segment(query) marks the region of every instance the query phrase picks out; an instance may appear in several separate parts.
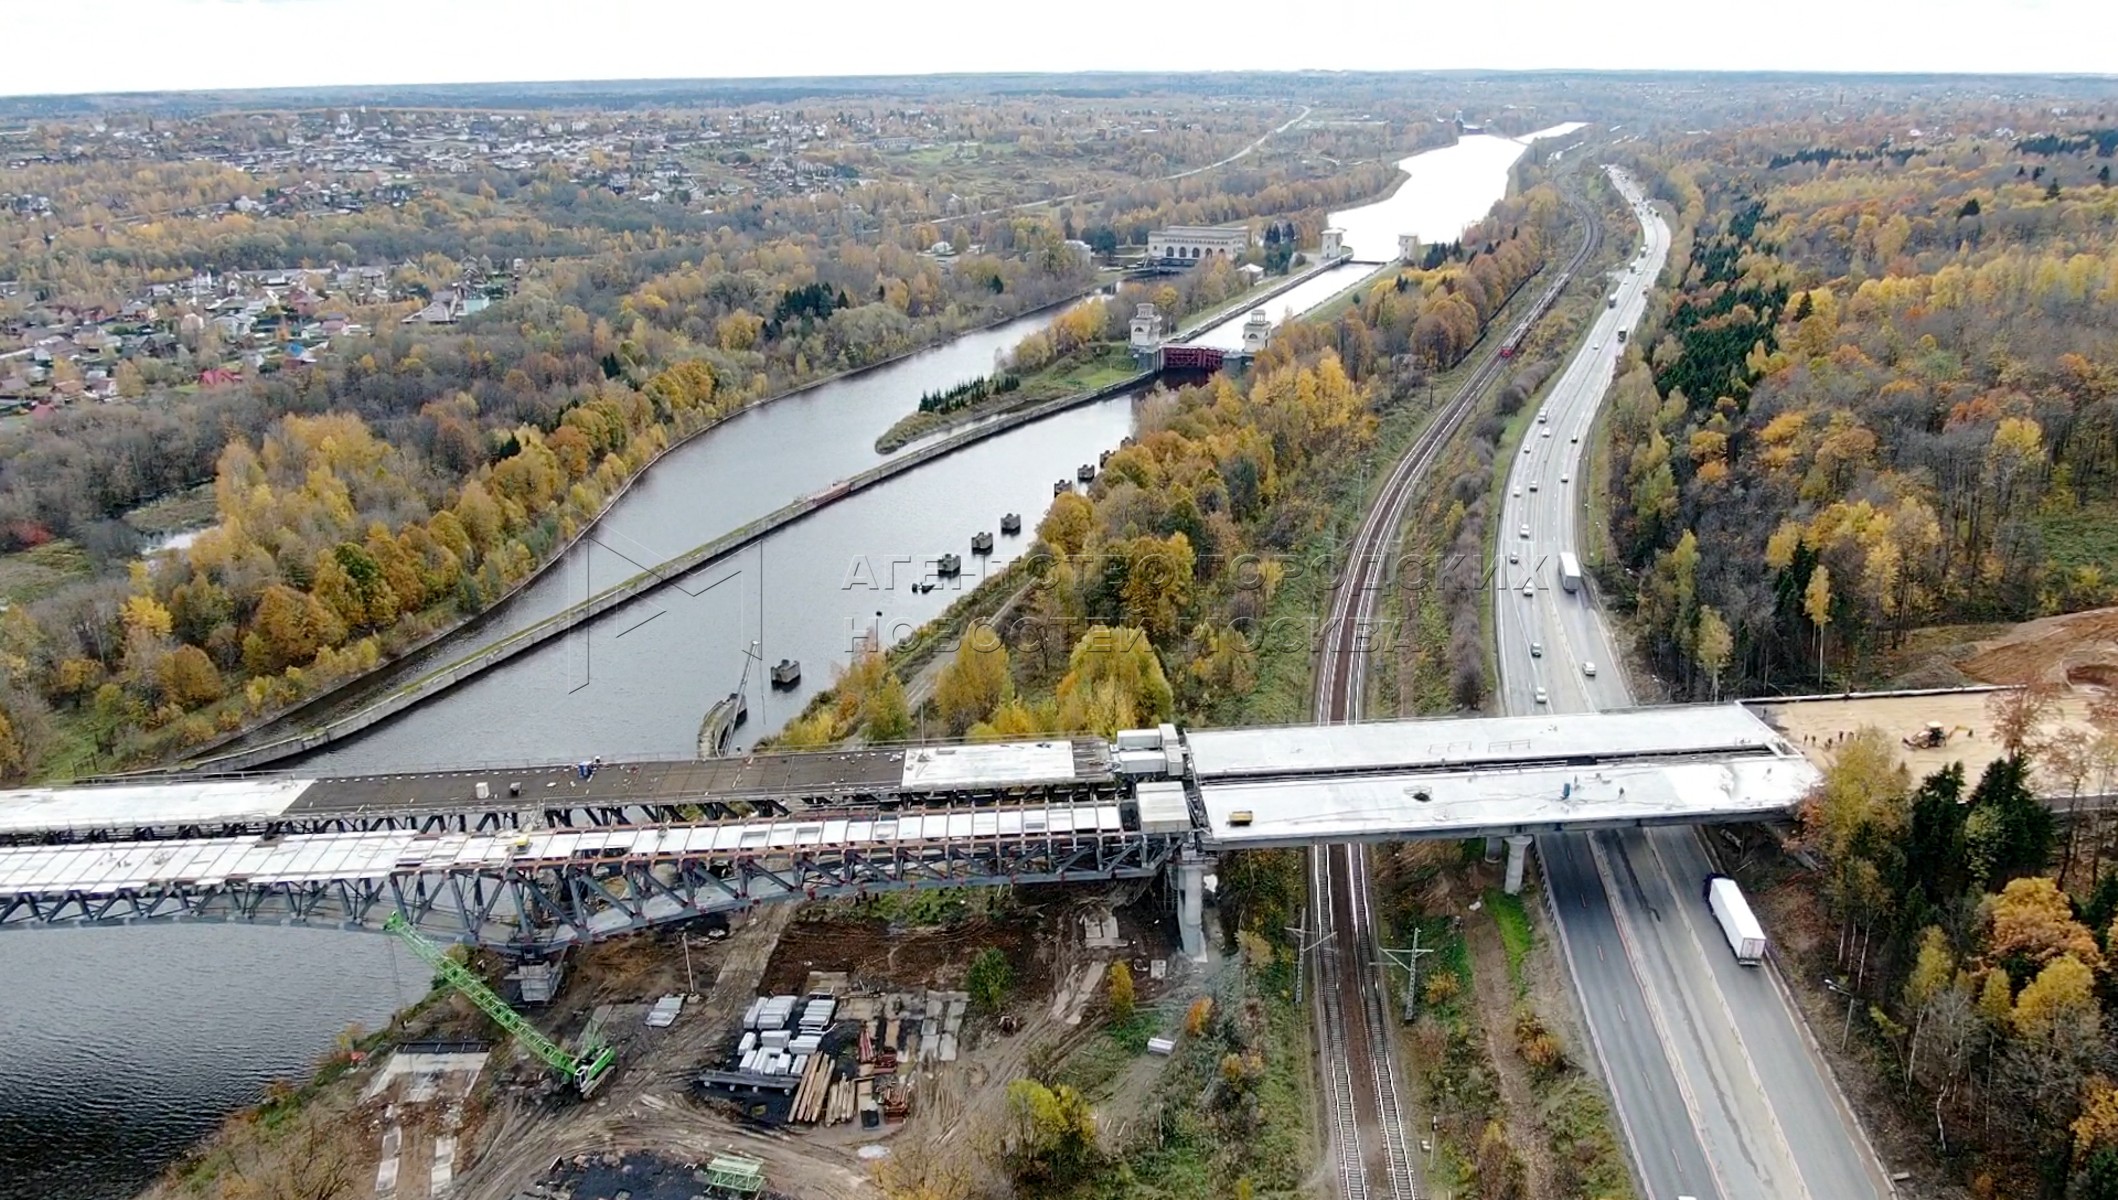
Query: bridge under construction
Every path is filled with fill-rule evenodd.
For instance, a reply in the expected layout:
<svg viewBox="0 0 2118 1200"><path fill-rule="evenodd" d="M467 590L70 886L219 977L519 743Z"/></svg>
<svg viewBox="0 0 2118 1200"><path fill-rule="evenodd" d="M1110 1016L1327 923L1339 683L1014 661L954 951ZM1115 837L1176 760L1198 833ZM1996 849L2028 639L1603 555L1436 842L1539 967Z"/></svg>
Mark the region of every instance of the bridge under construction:
<svg viewBox="0 0 2118 1200"><path fill-rule="evenodd" d="M531 954L766 902L925 887L1106 880L1171 873L1186 950L1200 953L1203 879L1219 851L1419 838L1506 837L1515 861L1531 835L1559 830L1764 819L1786 811L1816 782L1818 770L1766 722L1740 704L1607 712L1184 731L1169 725L1096 738L769 754L705 762L584 763L353 777L149 777L104 785L0 792L0 928L217 919L377 929L394 913L433 936Z"/></svg>

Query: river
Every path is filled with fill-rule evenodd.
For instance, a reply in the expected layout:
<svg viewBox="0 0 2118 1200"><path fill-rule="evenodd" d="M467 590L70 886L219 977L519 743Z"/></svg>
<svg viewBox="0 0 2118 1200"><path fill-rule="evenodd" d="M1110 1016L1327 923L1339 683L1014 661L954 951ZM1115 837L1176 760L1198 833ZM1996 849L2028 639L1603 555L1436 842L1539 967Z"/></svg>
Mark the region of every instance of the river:
<svg viewBox="0 0 2118 1200"><path fill-rule="evenodd" d="M803 663L801 687L774 693L752 668L750 721L736 732L739 745L780 725L872 629L891 641L937 614L979 576L1023 552L1060 479L1116 444L1132 427L1134 397L1086 406L992 439L831 506L673 588L664 589L301 764L303 770L346 772L480 762L691 754L705 708L735 686L753 642L768 666L784 656ZM0 979L0 1200L108 1200L128 1196L271 1079L301 1075L349 1023L374 1027L425 990L426 969L383 937L272 927L166 926L6 934ZM501 612L427 653L425 661L452 657L876 462L873 440L920 396L990 371L997 355L1049 316L968 334L932 351L748 411L666 457L614 509L597 533ZM1399 232L1448 241L1498 199L1525 141L1479 136L1404 160L1407 180L1385 201L1332 215L1360 261L1392 257ZM1275 320L1329 299L1372 267L1339 266L1265 306ZM964 579L921 594L909 586L940 553L962 556ZM999 539L991 557L970 554L972 533L994 531L1005 512L1023 514L1025 535ZM1240 315L1205 335L1215 345L1241 327Z"/></svg>

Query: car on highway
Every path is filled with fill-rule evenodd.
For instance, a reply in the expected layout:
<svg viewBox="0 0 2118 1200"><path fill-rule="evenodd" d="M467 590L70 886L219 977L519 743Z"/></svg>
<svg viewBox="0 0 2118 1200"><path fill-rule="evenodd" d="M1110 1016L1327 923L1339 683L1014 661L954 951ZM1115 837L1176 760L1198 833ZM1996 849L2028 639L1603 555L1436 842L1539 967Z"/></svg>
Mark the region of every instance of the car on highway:
<svg viewBox="0 0 2118 1200"><path fill-rule="evenodd" d="M1528 539L1531 536L1530 531L1530 527L1526 524L1520 525L1519 536L1524 539Z"/></svg>
<svg viewBox="0 0 2118 1200"><path fill-rule="evenodd" d="M1528 485L1529 490L1534 493L1538 491L1539 487L1539 483L1533 479Z"/></svg>
<svg viewBox="0 0 2118 1200"><path fill-rule="evenodd" d="M1552 431L1548 427L1542 431L1542 436L1548 438L1552 436Z"/></svg>
<svg viewBox="0 0 2118 1200"><path fill-rule="evenodd" d="M1518 564L1520 560L1520 554L1516 551L1512 550L1508 552L1507 561L1511 564Z"/></svg>
<svg viewBox="0 0 2118 1200"><path fill-rule="evenodd" d="M1543 650L1542 643L1533 641L1530 645L1529 650L1531 656L1535 658L1541 658Z"/></svg>
<svg viewBox="0 0 2118 1200"><path fill-rule="evenodd" d="M1516 486L1511 491L1511 495L1514 497L1520 497L1522 494L1522 490L1520 486Z"/></svg>
<svg viewBox="0 0 2118 1200"><path fill-rule="evenodd" d="M1569 440L1573 443L1578 444L1580 440L1580 436L1578 433L1573 435Z"/></svg>
<svg viewBox="0 0 2118 1200"><path fill-rule="evenodd" d="M1538 422L1541 424L1548 422L1548 410L1541 410L1538 416Z"/></svg>
<svg viewBox="0 0 2118 1200"><path fill-rule="evenodd" d="M1548 696L1545 688L1540 686L1535 689L1534 697L1536 704L1543 705L1548 703Z"/></svg>
<svg viewBox="0 0 2118 1200"><path fill-rule="evenodd" d="M1593 677L1597 674L1595 664L1591 661L1584 661L1582 665L1582 669L1584 676Z"/></svg>
<svg viewBox="0 0 2118 1200"><path fill-rule="evenodd" d="M1570 482L1570 475L1566 474L1562 474L1559 481L1563 484L1566 484Z"/></svg>

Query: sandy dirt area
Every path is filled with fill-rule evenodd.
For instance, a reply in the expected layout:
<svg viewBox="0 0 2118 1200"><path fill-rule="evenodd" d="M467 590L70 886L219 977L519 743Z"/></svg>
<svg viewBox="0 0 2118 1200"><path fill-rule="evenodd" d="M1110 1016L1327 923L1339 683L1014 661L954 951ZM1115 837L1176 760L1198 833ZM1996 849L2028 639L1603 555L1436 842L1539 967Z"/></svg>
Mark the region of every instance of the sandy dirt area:
<svg viewBox="0 0 2118 1200"><path fill-rule="evenodd" d="M1967 781L1974 783L1987 764L2003 755L2001 744L1994 736L1987 691L1917 696L1889 696L1775 703L1757 702L1751 706L1820 768L1831 765L1837 744L1864 727L1882 730L1916 780L1953 762L1963 763ZM2097 690L2077 685L2066 691L2042 731L2047 737L2069 726L2089 730L2085 713ZM1942 747L1913 749L1901 741L1932 721L1951 731L1948 741Z"/></svg>

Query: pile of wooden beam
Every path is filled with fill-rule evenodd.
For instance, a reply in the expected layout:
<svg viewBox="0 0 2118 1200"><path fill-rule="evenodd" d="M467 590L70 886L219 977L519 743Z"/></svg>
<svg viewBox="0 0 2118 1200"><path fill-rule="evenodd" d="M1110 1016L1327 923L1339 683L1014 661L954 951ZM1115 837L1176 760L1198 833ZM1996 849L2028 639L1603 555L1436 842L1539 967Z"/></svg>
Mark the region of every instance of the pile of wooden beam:
<svg viewBox="0 0 2118 1200"><path fill-rule="evenodd" d="M836 1074L836 1062L827 1055L817 1053L811 1057L795 1094L791 1115L793 1121L804 1123L816 1123L824 1109Z"/></svg>

